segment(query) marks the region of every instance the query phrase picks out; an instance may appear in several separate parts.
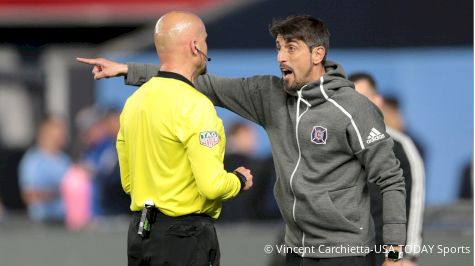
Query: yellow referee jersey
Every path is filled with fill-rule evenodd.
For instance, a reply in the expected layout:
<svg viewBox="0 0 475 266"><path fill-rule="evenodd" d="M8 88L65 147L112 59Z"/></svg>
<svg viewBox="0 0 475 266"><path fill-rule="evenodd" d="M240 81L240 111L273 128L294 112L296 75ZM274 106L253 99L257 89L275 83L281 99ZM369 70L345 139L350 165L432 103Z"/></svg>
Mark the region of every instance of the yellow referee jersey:
<svg viewBox="0 0 475 266"><path fill-rule="evenodd" d="M146 200L152 200L159 210L168 216L179 216L194 213L203 213L217 219L221 211L221 201L232 198L238 194L241 186L238 178L233 174L225 171L223 165L224 151L226 142L223 125L209 99L195 89L190 81L179 74L168 72L159 72L158 76L147 82L128 98L120 117L120 129L117 140L117 148L119 159L122 185L125 192L130 194L131 200L130 210L135 211L141 210Z"/></svg>

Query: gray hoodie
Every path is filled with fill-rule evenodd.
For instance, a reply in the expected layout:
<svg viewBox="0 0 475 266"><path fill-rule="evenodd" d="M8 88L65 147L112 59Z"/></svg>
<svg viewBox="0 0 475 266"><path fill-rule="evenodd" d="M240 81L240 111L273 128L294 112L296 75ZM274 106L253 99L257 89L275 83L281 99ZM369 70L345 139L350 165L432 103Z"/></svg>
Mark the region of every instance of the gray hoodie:
<svg viewBox="0 0 475 266"><path fill-rule="evenodd" d="M286 224L286 246L291 247L300 247L299 254L306 257L335 257L364 255L374 247L374 226L370 212L370 204L367 181L375 183L380 187L383 198L383 239L386 244L404 244L406 232L405 189L403 176L393 152L393 141L386 132L382 114L367 98L357 93L339 65L328 60L325 64L326 72L320 79L304 86L299 91L285 91L281 77L272 76L255 76L247 78L223 78L207 75L199 77L196 83L197 89L207 96L215 105L228 109L264 127L270 140L277 176L274 194ZM157 74L159 67L152 65L130 64L126 84L140 85Z"/></svg>

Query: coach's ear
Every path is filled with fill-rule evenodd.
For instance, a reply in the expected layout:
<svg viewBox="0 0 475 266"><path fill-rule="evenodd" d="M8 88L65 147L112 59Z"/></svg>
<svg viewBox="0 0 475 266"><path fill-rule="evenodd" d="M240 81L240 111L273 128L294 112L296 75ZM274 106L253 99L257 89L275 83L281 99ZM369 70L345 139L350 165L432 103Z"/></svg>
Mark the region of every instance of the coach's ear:
<svg viewBox="0 0 475 266"><path fill-rule="evenodd" d="M315 65L317 65L322 62L323 58L324 58L326 53L326 49L322 46L316 46L318 47L314 47L311 51L312 63Z"/></svg>

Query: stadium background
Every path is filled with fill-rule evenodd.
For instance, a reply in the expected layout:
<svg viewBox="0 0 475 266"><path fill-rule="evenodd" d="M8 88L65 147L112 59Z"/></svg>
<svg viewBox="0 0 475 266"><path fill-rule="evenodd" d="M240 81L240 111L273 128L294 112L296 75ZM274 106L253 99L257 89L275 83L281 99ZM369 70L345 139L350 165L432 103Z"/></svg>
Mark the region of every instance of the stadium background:
<svg viewBox="0 0 475 266"><path fill-rule="evenodd" d="M375 75L383 95L395 95L400 99L407 128L424 147L426 167L426 211L425 238L436 243L458 243L473 246L473 203L459 201L462 170L473 158L473 2L465 0L453 4L446 1L344 1L311 1L257 0L235 1L216 0L202 1L103 0L99 1L0 0L0 144L1 148L0 196L9 214L0 224L0 265L96 265L124 265L123 224L118 222L106 230L93 230L72 235L64 230L38 227L25 221L23 205L19 197L16 170L19 159L32 142L36 127L43 113L53 113L65 116L73 130L72 121L78 110L87 105L97 103L103 106L120 108L127 97L136 88L124 86L122 79L110 79L93 82L89 68L73 61L76 56L102 56L123 62L129 61L159 63L153 49L152 30L156 19L166 11L176 9L190 10L203 17L207 25L209 56L214 60L209 63L209 72L217 75L235 77L263 74L279 74L273 40L266 29L273 18L282 18L292 14L310 14L325 21L332 35L328 59L342 64L347 73L366 71ZM240 224L220 227L224 265L254 264L252 258L262 262L269 258L263 252L264 243L271 244L280 225ZM440 257L433 255L426 257L428 265L473 265L472 255L461 264L457 260L468 256ZM264 132L260 129L257 156L268 155L269 145ZM227 127L239 118L221 108L218 112ZM70 250L79 250L93 261L86 264ZM245 245L251 254L244 259L234 250ZM64 252L49 252L48 245L66 247ZM37 247L44 244L46 248L35 251ZM25 241L34 235L33 242ZM38 260L44 256L51 259Z"/></svg>

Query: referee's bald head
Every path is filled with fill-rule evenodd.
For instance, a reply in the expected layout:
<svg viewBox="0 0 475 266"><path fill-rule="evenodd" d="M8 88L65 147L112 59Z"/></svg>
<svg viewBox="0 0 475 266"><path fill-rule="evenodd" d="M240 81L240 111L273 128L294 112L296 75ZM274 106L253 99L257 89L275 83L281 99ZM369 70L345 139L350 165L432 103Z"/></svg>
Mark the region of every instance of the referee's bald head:
<svg viewBox="0 0 475 266"><path fill-rule="evenodd" d="M187 44L189 41L206 35L206 30L203 22L199 17L189 12L174 11L164 14L157 22L155 28L155 36L154 36L156 48L158 53L163 53L172 52L174 49Z"/></svg>
<svg viewBox="0 0 475 266"><path fill-rule="evenodd" d="M208 59L206 55L208 50L206 41L207 35L205 26L202 20L194 14L188 12L174 11L165 14L156 22L154 38L156 49L160 59L161 68L171 70L175 72L193 72L191 79L198 75L206 73L206 60Z"/></svg>

